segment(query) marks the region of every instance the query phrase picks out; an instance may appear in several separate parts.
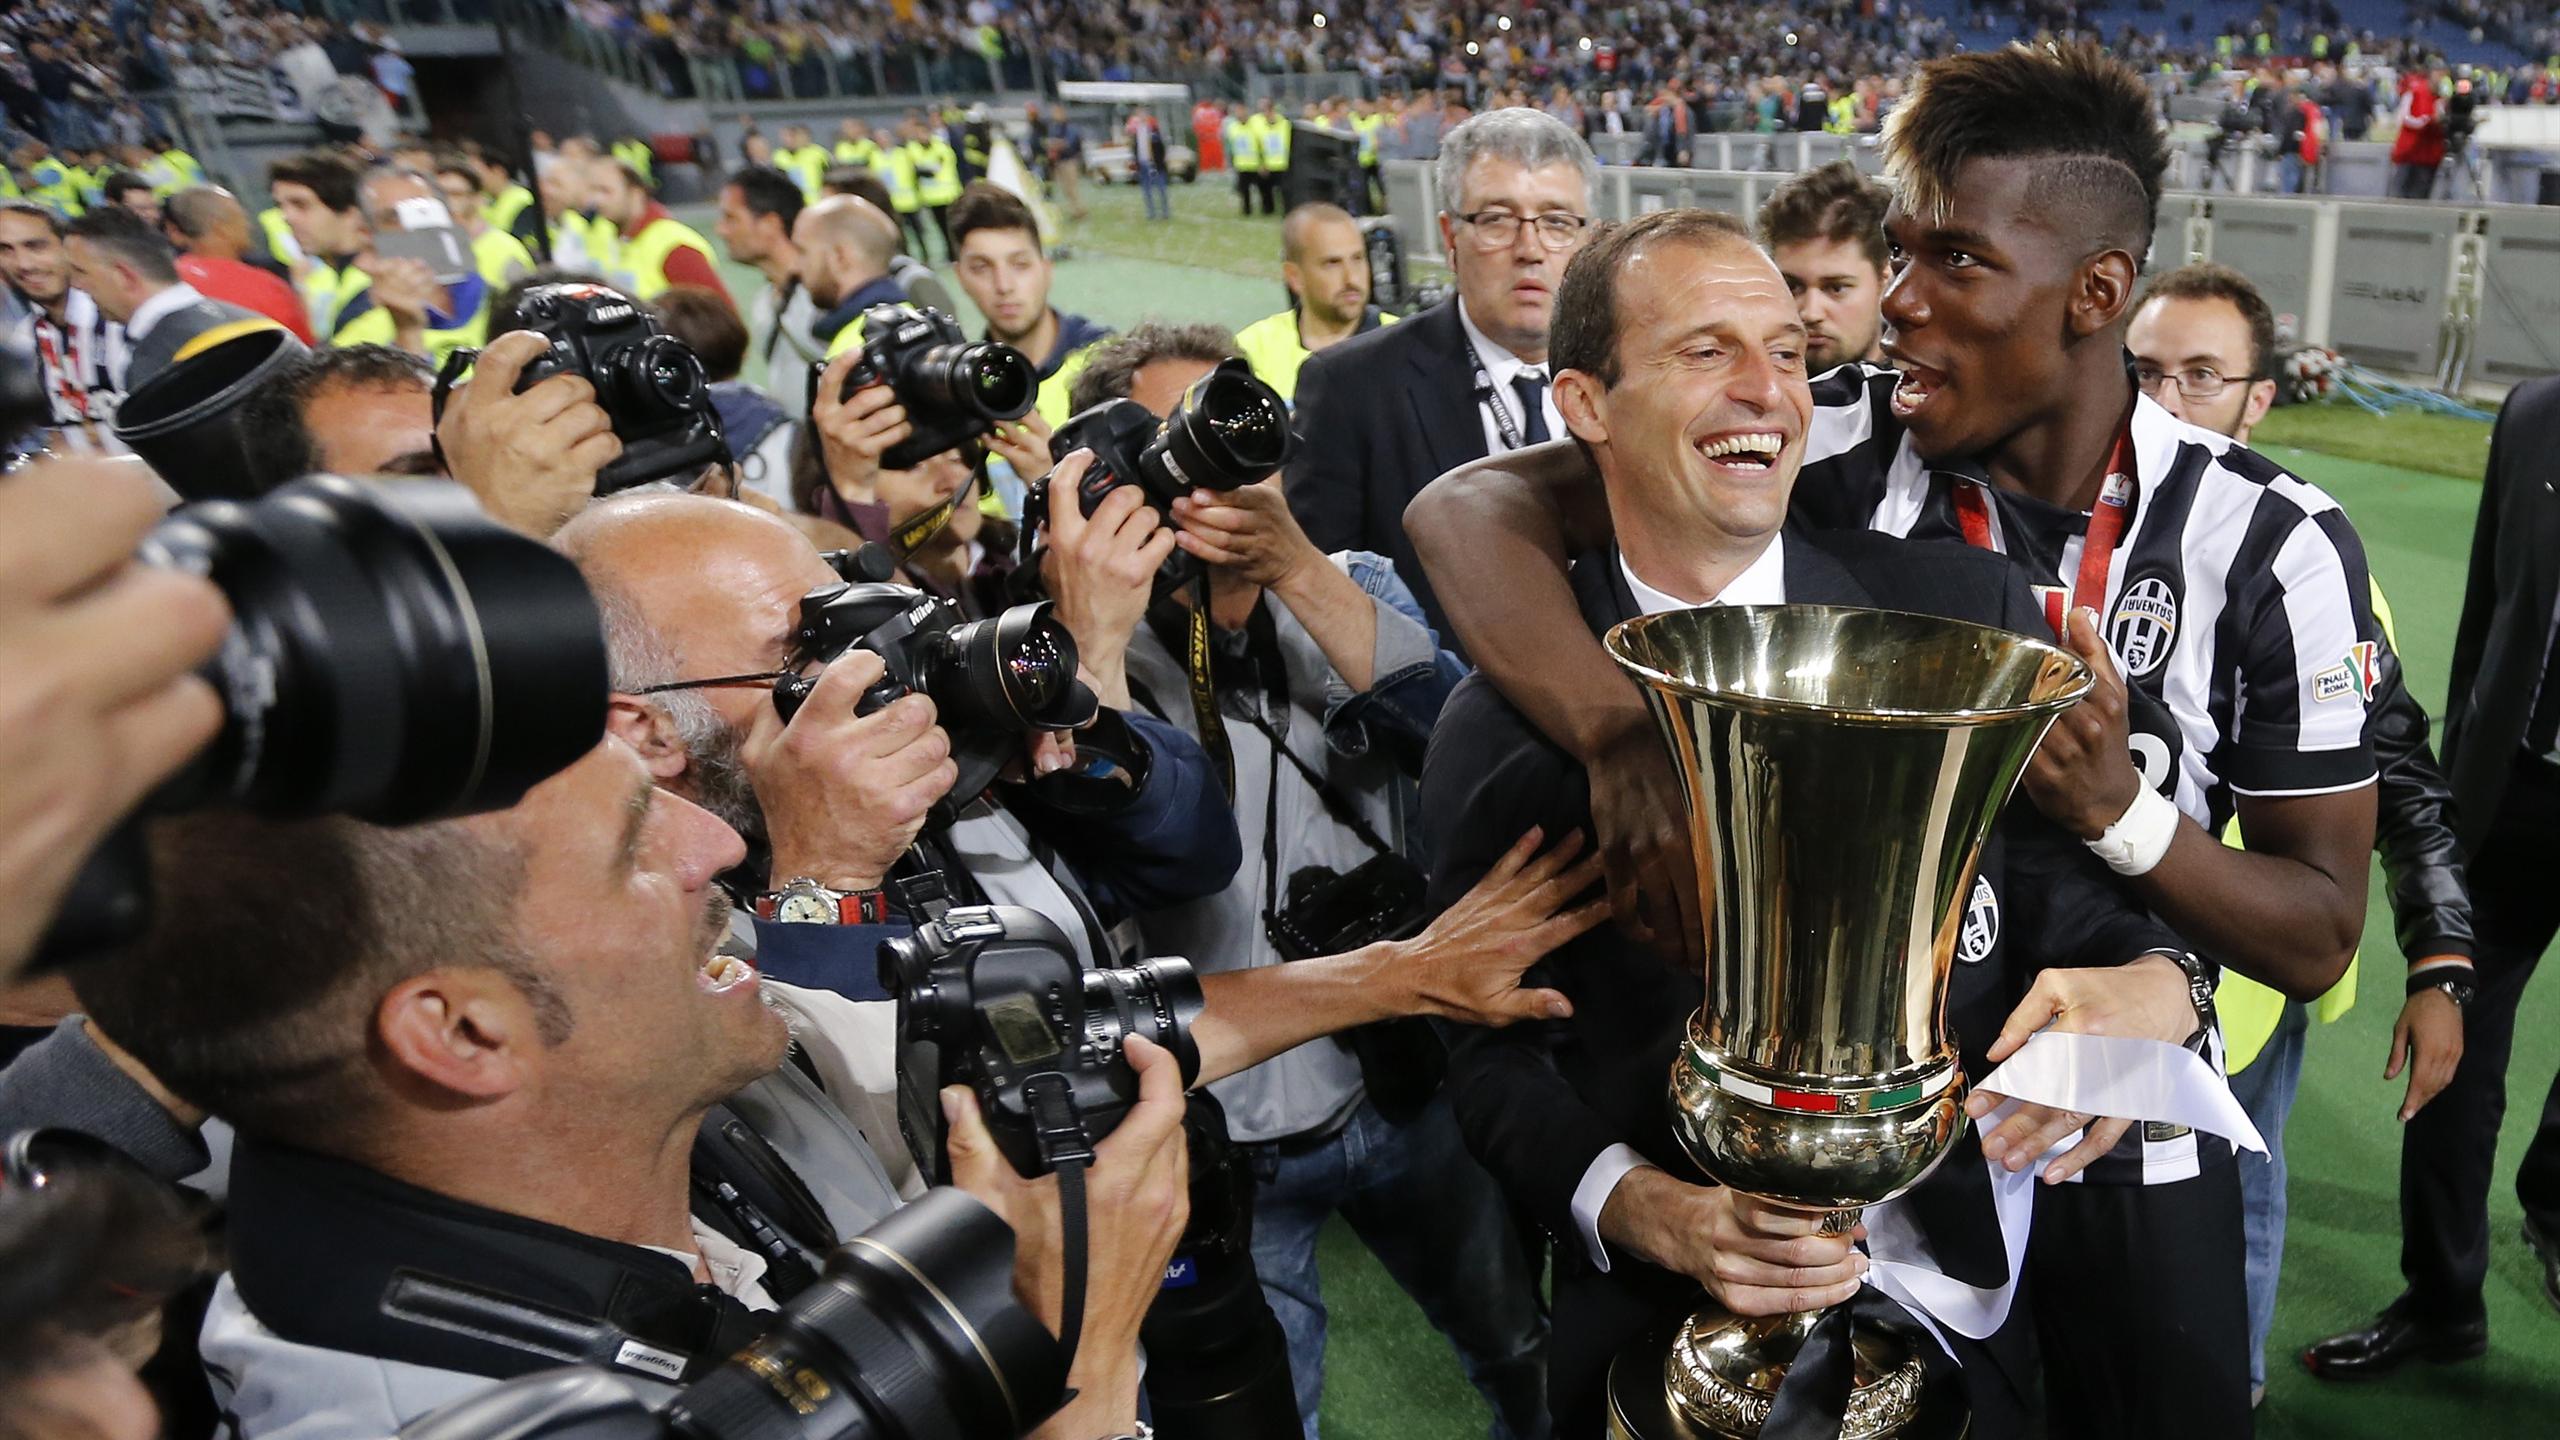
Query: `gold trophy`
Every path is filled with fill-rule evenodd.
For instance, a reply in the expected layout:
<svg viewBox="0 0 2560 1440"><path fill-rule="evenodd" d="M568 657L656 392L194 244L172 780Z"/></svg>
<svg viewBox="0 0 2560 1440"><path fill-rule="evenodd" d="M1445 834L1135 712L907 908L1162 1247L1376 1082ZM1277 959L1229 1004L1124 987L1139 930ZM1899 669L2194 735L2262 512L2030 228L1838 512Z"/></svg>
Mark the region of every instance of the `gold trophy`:
<svg viewBox="0 0 2560 1440"><path fill-rule="evenodd" d="M1827 1233L1854 1229L1863 1207L1901 1196L1928 1173L1960 1133L1965 1082L1943 1018L1954 950L1985 839L2051 721L2090 690L2089 671L2065 650L2003 630L1901 612L1810 606L1692 608L1628 621L1606 636L1612 658L1642 683L1683 778L1708 938L1705 1004L1691 1019L1670 1079L1675 1130L1691 1158L1716 1182L1772 1202L1824 1213ZM1655 1387L1630 1352L1611 1371L1611 1433L1635 1440L1753 1440L1817 1314L1743 1320L1710 1301L1677 1328ZM1862 1327L1853 1334L1853 1384L1843 1434L1851 1440L1904 1435L1923 1405L1922 1356L1897 1334Z"/></svg>

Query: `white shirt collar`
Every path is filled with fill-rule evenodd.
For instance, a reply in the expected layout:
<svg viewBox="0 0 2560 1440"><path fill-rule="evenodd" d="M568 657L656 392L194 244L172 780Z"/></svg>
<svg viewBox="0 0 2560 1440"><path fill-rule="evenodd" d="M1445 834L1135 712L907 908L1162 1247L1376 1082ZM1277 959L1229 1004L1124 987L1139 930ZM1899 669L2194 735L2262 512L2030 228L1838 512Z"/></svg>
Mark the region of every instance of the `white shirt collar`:
<svg viewBox="0 0 2560 1440"><path fill-rule="evenodd" d="M1468 314L1465 302L1463 298L1456 304L1463 331L1487 370L1488 377L1506 399L1511 395L1510 386L1514 378L1531 365L1487 337L1474 323ZM1545 370L1545 364L1534 367Z"/></svg>
<svg viewBox="0 0 2560 1440"><path fill-rule="evenodd" d="M1767 548L1705 605L1770 605L1786 603L1783 575L1783 534L1773 536ZM1616 560L1641 615L1648 615L1698 607L1692 602L1683 600L1650 586L1637 576L1620 550Z"/></svg>
<svg viewBox="0 0 2560 1440"><path fill-rule="evenodd" d="M155 294L137 306L125 327L128 339L138 341L163 317L202 300L203 296L190 285L182 281Z"/></svg>
<svg viewBox="0 0 2560 1440"><path fill-rule="evenodd" d="M711 1284L753 1310L766 1311L778 1308L761 1282L769 1267L765 1257L743 1248L698 1217L688 1217L696 1249L690 1252L659 1246L640 1247L681 1261L691 1269L699 1262L701 1272L707 1274Z"/></svg>

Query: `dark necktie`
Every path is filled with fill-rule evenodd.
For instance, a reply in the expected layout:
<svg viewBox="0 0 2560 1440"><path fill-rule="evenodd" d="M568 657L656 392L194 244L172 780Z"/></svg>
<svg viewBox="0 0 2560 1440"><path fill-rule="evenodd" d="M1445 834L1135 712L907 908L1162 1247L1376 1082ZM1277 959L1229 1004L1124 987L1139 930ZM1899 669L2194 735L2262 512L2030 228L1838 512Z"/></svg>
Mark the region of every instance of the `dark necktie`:
<svg viewBox="0 0 2560 1440"><path fill-rule="evenodd" d="M1548 380L1542 371L1532 369L1520 372L1511 383L1523 409L1521 432L1524 444L1535 444L1549 440L1552 436L1544 417L1544 398Z"/></svg>

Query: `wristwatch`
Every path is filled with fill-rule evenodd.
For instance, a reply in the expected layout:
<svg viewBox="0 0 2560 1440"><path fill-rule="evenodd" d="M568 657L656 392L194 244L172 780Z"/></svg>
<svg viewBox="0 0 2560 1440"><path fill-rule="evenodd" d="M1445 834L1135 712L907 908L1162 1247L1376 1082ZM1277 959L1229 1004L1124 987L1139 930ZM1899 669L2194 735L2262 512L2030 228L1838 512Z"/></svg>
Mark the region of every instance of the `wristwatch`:
<svg viewBox="0 0 2560 1440"><path fill-rule="evenodd" d="M786 882L780 889L756 896L753 911L760 919L785 923L822 924L880 924L888 919L888 904L884 890L876 889L850 892L833 889L810 877L797 877Z"/></svg>
<svg viewBox="0 0 2560 1440"><path fill-rule="evenodd" d="M2165 952L2185 975L2190 998L2198 1018L2198 1038L2210 1032L2217 1021L2214 1001L2215 983L2201 958L2191 952Z"/></svg>
<svg viewBox="0 0 2560 1440"><path fill-rule="evenodd" d="M2410 977L2407 994L2412 997L2428 989L2441 990L2460 1009L2465 1009L2475 994L2476 984L2472 967L2455 965L2429 966Z"/></svg>

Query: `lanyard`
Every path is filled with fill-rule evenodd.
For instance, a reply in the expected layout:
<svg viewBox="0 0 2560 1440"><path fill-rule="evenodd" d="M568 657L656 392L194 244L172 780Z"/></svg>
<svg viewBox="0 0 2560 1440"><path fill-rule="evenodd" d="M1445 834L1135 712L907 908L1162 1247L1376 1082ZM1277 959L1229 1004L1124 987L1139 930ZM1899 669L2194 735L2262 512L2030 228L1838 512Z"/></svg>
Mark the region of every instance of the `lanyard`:
<svg viewBox="0 0 2560 1440"><path fill-rule="evenodd" d="M1473 384L1478 400L1490 409L1503 450L1507 452L1522 448L1524 442L1519 424L1515 423L1496 389L1481 355L1470 341L1470 355L1473 366Z"/></svg>
<svg viewBox="0 0 2560 1440"><path fill-rule="evenodd" d="M2113 556L2124 530L2135 487L2135 467L2129 421L2115 441L2097 502L2090 515L2076 580L2069 597L2070 608L2087 608L2103 616ZM1992 534L1985 484L1969 480L1953 489L1953 500L1965 542L1977 548L1999 551ZM2048 621L2058 637L2064 631L2063 593L2057 588L2041 587Z"/></svg>

